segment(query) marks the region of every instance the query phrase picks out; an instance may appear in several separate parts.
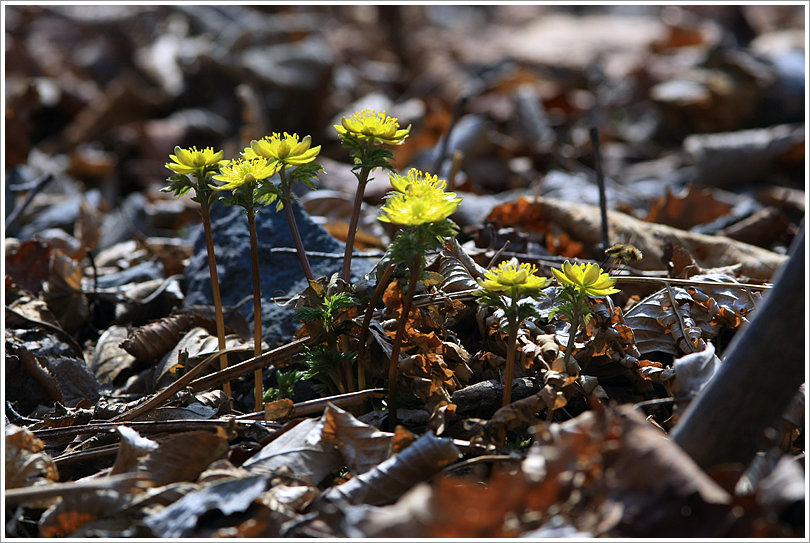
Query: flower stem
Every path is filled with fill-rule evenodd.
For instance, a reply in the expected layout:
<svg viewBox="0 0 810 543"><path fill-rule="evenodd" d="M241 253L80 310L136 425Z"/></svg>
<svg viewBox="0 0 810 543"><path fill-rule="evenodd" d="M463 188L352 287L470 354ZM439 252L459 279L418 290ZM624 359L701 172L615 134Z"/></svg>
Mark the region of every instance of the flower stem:
<svg viewBox="0 0 810 543"><path fill-rule="evenodd" d="M408 288L402 303L402 311L392 347L392 352L389 367L389 390L388 399L389 421L389 431L394 432L397 424L396 405L396 388L399 354L414 295L416 290L421 266L421 255L414 255L410 268L410 274Z"/></svg>
<svg viewBox="0 0 810 543"><path fill-rule="evenodd" d="M200 212L202 219L206 245L215 311L215 317L219 350L226 349L225 336L224 318L218 279L210 214L210 204L205 198L201 206ZM227 354L220 355L220 369L225 370L228 366L228 361ZM225 382L223 385L223 390L227 396L232 397L230 382Z"/></svg>
<svg viewBox="0 0 810 543"><path fill-rule="evenodd" d="M255 217L256 213L254 209L248 209L247 212L250 237L253 283L254 321L254 356L259 357L262 352L261 344L262 342L262 326L261 293L258 259L258 247ZM254 389L255 400L254 411L261 411L263 408L263 381L262 368L257 368L254 373L254 378L255 382Z"/></svg>
<svg viewBox="0 0 810 543"><path fill-rule="evenodd" d="M574 307L573 318L569 330L569 338L563 361L563 367L564 369L568 368L568 364L574 347L576 335L578 330L582 304L586 303L582 294L577 290L575 301L573 305ZM552 422L554 410L554 405L548 406L546 421L550 423ZM558 389L555 386L555 395Z"/></svg>
<svg viewBox="0 0 810 543"><path fill-rule="evenodd" d="M511 403L512 384L514 375L514 369L516 354L516 343L518 327L518 323L513 320L509 322L507 355L504 382L503 407Z"/></svg>
<svg viewBox="0 0 810 543"><path fill-rule="evenodd" d="M341 277L347 284L350 280L351 270L351 264L354 241L356 236L362 204L364 192L368 179L371 168L363 166L358 177L358 185L346 240L345 252Z"/></svg>
<svg viewBox="0 0 810 543"><path fill-rule="evenodd" d="M308 260L292 209L291 192L291 188L283 169L279 173L280 177L281 195L282 204L289 224L295 246L305 275L308 281L314 280L314 275Z"/></svg>
<svg viewBox="0 0 810 543"><path fill-rule="evenodd" d="M384 271L382 276L379 280L368 306L361 328L359 336L359 342L357 359L358 361L358 388L361 390L365 389L366 380L365 377L365 370L362 366L362 362L366 348L366 339L375 307L387 286L395 266L394 262L389 262Z"/></svg>

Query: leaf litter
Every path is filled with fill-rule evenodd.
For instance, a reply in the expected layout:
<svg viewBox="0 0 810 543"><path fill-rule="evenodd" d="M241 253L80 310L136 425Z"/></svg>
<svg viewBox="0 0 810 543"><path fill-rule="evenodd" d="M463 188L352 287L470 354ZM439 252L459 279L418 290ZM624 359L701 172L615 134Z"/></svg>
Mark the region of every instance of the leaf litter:
<svg viewBox="0 0 810 543"><path fill-rule="evenodd" d="M702 467L669 435L728 368L725 359L767 302L793 241L804 238L804 71L798 80L791 31L804 31L803 20L788 6L650 7L632 14L602 6L581 15L565 6L367 6L332 9L246 6L8 6L7 128L22 136L7 144L5 262L5 528L7 537L456 537L801 537L804 529L804 384L780 420L768 422L751 462ZM345 241L354 185L351 165L326 133L342 116L372 105L413 126L412 137L392 151L398 171L413 166L439 174L464 200L456 216L461 232L428 258L406 326L398 363L398 427L389 433L384 387L408 272L378 265L396 233L375 220L389 181L383 175L369 179L354 250L375 265L350 286L324 276L298 292L264 292L280 307L318 307L326 294L351 286L359 303L333 322L345 352L357 350L366 385L334 394L308 375L302 357L324 339L318 325L295 321L296 337L264 337L261 356L254 356L248 285L225 308L227 370L220 369L214 307L190 298L186 272L198 256L196 203L163 195L166 158L176 144L238 149L276 125L321 139L327 172L300 202L316 226ZM567 259L600 264L616 278L620 294L593 300L593 317L579 330L549 314L559 302L550 286L520 327L511 405L502 406L508 339L504 312L479 305L472 294L486 270L509 258L536 264L542 277ZM609 240L636 248L641 259L606 258L597 182L604 169ZM265 411L253 412L253 374L264 367ZM599 118L603 155L599 164L587 133ZM784 339L764 337L759 341L799 341L796 322L783 322ZM721 35L733 35L746 45L731 51ZM312 259L342 258L313 248ZM644 28L632 37L610 28Z"/></svg>

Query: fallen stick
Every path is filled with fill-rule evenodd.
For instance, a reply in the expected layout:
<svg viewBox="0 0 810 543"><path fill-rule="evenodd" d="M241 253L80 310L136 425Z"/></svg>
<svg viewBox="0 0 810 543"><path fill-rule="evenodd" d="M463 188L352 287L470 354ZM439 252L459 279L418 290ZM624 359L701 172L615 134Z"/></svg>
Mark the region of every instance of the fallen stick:
<svg viewBox="0 0 810 543"><path fill-rule="evenodd" d="M302 352L304 346L311 344L312 339L308 337L297 340L261 354L238 364L233 365L228 368L194 380L188 385L194 393L215 388L225 382L232 381L241 376L253 373L256 369L274 365L278 360L291 357Z"/></svg>
<svg viewBox="0 0 810 543"><path fill-rule="evenodd" d="M64 496L90 493L102 490L115 490L124 493L134 487L143 489L155 486L152 482L148 480L151 474L147 472L137 472L75 482L57 483L5 490L4 495L6 505L25 503Z"/></svg>
<svg viewBox="0 0 810 543"><path fill-rule="evenodd" d="M722 463L739 463L746 467L762 447L765 429L775 424L805 379L805 322L807 310L805 303L805 235L804 225L794 241L790 258L777 273L773 288L760 305L749 324L739 330L729 346L724 361L717 373L698 397L691 403L670 435L673 441L691 456L704 470Z"/></svg>

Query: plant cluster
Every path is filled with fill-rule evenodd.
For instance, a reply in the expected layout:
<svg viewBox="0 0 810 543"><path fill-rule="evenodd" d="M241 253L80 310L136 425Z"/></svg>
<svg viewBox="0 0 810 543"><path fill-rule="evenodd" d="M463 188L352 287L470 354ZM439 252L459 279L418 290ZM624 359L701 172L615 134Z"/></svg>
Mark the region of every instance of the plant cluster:
<svg viewBox="0 0 810 543"><path fill-rule="evenodd" d="M339 138L353 158L358 187L349 230L340 281L334 276L328 292L313 275L292 211L292 183L301 182L313 189L316 177L325 171L316 160L321 146L312 146L311 137L279 132L252 142L237 159L225 160L222 151L177 148L166 167L175 173L165 191L181 195L194 190L193 200L199 204L205 230L221 350L225 346L209 209L216 202L243 207L248 220L253 268L255 355L261 355L261 304L255 219L258 208L276 202L276 211L285 211L301 265L316 298L296 310L296 317L305 324L313 343L304 350L307 372L277 373L278 389L263 390L261 369L255 374L255 408L261 411L265 401L290 395L295 382L302 378L317 380L321 391L336 394L365 388L365 373L358 362L356 387L352 365L358 354L349 348L350 340L346 327L341 324L352 309L361 306L349 282L353 242L364 192L370 173L377 168L388 170L392 189L386 196L378 220L400 227L381 262L386 265L380 283L388 282L394 265L400 265L408 270L407 284L393 341L388 371L388 406L390 429L395 429L396 421L398 363L416 289L425 269L425 255L459 232L451 217L463 199L447 189L447 182L434 175L411 168L404 176L393 170L391 146L400 145L409 135L411 127L401 128L397 120L381 112L363 110L334 125ZM553 280L539 276L536 266L511 260L486 272L474 294L481 306L502 310L507 323L508 343L504 382L503 406L510 404L519 327L527 317L539 317L528 298L539 299ZM596 264L573 264L566 261L560 269L551 269L558 285L557 304L548 318L559 318L571 324L564 362L567 366L579 327L587 323L592 313L590 297L616 294L615 281ZM365 311L373 311L373 301ZM361 332L361 351L365 335ZM227 362L223 354L222 368Z"/></svg>

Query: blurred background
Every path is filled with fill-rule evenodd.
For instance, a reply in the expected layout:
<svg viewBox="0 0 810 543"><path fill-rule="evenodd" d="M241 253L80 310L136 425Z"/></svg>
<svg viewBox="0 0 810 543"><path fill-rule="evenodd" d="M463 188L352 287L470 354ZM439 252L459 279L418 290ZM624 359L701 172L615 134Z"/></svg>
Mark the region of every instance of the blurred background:
<svg viewBox="0 0 810 543"><path fill-rule="evenodd" d="M183 235L188 221L197 221L193 203L160 193L169 172L163 167L175 146L213 146L233 158L251 141L276 131L309 134L322 149L322 194L302 192L308 212L330 226L348 217L355 187L348 153L340 146L332 124L364 107L383 110L413 128L409 139L394 151L398 170L414 167L448 176L455 156L454 188L468 195L467 216L456 217L469 236L493 205L516 192L597 203L589 127L599 127L610 207L647 218L657 201L692 186L713 188L713 196L737 210L737 222L769 205L759 195L764 186L794 189L781 209L790 215L804 198L805 6L597 6L491 5L198 6L170 5L5 6L5 158L6 238L27 239L39 234L99 250L131 237L109 213L120 206L133 226L146 235ZM385 247L387 233L368 219L357 247ZM367 190L367 205L378 205L389 184L381 173ZM21 210L33 184L48 172L54 176ZM756 243L782 252L790 240L783 236ZM93 235L81 232L80 220L107 225ZM742 210L739 197L755 187L758 193ZM714 224L714 234L730 223Z"/></svg>

